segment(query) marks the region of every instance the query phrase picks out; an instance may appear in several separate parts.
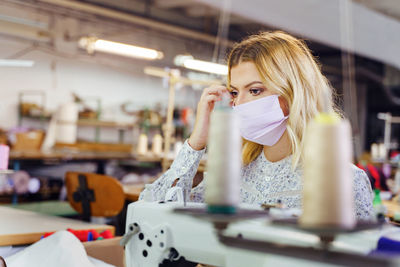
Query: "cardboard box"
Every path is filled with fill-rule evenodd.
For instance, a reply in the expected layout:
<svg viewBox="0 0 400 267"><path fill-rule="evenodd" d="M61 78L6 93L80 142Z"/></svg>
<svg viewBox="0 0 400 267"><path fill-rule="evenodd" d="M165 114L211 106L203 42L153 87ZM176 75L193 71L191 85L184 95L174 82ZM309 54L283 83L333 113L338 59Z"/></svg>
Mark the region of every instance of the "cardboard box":
<svg viewBox="0 0 400 267"><path fill-rule="evenodd" d="M15 150L40 150L43 140L45 135L43 131L39 130L31 130L31 131L20 133L16 133L16 141L13 145L12 148Z"/></svg>
<svg viewBox="0 0 400 267"><path fill-rule="evenodd" d="M85 248L88 255L92 257L103 261L110 264L114 265L118 267L125 267L125 262L124 248L119 243L122 237L116 237L114 238L101 240L88 242L84 242L83 244Z"/></svg>

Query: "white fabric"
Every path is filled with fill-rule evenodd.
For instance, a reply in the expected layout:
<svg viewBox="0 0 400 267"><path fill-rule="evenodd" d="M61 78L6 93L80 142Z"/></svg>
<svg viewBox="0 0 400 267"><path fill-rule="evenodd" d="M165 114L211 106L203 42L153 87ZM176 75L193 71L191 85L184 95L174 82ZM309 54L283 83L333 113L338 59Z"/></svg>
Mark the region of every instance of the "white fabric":
<svg viewBox="0 0 400 267"><path fill-rule="evenodd" d="M116 266L107 263L95 258L88 256L89 261L95 266L98 267L114 267Z"/></svg>
<svg viewBox="0 0 400 267"><path fill-rule="evenodd" d="M6 263L8 267L38 266L43 267L93 267L97 266L102 267L107 267L112 266L101 261L92 259L89 259L81 242L71 233L67 231L60 231L35 243L23 250L9 257L5 258Z"/></svg>
<svg viewBox="0 0 400 267"><path fill-rule="evenodd" d="M1 247L0 248L0 256L4 258L9 257L22 250L26 248L26 246L14 246L16 247L10 246L3 246Z"/></svg>

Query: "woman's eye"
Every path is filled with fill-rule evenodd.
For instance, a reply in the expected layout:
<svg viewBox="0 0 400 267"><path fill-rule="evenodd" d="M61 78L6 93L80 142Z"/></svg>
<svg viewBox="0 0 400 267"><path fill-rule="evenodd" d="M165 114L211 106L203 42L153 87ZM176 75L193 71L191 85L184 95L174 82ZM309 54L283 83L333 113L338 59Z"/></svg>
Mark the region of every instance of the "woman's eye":
<svg viewBox="0 0 400 267"><path fill-rule="evenodd" d="M255 96L259 95L262 91L262 89L254 88L250 89L249 92L254 96Z"/></svg>
<svg viewBox="0 0 400 267"><path fill-rule="evenodd" d="M230 94L232 97L233 98L237 97L237 94L239 94L235 91L230 91Z"/></svg>

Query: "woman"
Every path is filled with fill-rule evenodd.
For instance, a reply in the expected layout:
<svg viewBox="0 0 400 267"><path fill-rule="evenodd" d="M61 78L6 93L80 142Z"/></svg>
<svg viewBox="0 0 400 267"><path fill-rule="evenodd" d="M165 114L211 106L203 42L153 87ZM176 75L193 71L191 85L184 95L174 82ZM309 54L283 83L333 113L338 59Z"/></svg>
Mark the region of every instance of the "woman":
<svg viewBox="0 0 400 267"><path fill-rule="evenodd" d="M302 187L302 171L301 166L306 124L319 112L333 108L331 88L305 43L285 33L279 32L266 32L251 36L233 47L228 60L228 86L212 86L205 89L198 104L195 127L192 134L186 142L169 170L153 183L152 187L145 190L141 197L150 190L156 199L163 200L167 191L174 185L182 188L184 192L190 192L190 200L197 202L204 202L204 182L192 189L192 181L207 143L210 114L214 107L214 103L220 100L223 92L231 93L233 108L238 115L250 119L240 126L243 138L242 160L243 159L241 196L242 202L253 204L272 204L280 202L289 208L301 207ZM368 178L364 172L353 165L354 179L355 213L358 219L369 219L372 214L372 191ZM262 109L266 116L259 116Z"/></svg>

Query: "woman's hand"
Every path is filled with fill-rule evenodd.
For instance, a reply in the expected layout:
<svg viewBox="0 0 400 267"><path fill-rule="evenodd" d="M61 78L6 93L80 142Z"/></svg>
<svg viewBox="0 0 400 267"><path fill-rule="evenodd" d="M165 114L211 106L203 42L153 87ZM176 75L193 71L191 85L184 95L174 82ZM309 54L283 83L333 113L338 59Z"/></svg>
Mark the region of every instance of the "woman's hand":
<svg viewBox="0 0 400 267"><path fill-rule="evenodd" d="M228 92L225 86L218 85L214 85L204 89L204 90L198 103L197 108L196 120L195 122L194 129L188 141L191 147L196 150L201 150L205 148L207 143L210 115L214 108L215 102L222 100L222 94Z"/></svg>

